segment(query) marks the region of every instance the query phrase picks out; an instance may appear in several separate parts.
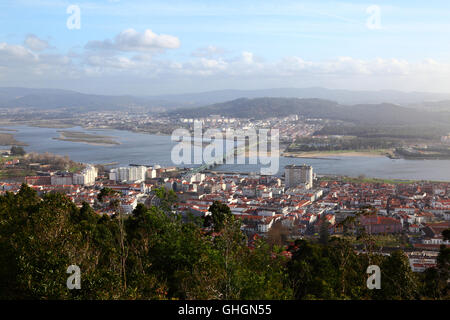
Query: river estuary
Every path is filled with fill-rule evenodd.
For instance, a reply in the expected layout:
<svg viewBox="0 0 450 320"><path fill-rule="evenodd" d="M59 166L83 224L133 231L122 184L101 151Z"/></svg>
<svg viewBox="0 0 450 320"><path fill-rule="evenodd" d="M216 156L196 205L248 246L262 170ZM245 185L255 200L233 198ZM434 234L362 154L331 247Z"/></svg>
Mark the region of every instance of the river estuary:
<svg viewBox="0 0 450 320"><path fill-rule="evenodd" d="M153 135L119 130L103 129L88 130L78 127L66 129L44 128L21 126L9 126L4 128L17 130L14 134L16 139L29 145L24 149L28 152L48 152L61 155L66 155L75 161L98 164L117 162L117 166L124 166L134 164L170 166L174 165L171 160L171 150L178 143L171 140L170 136ZM320 175L325 174L356 176L363 175L370 177L389 179L406 179L450 181L450 160L418 160L390 159L386 157L365 157L332 156L334 157L317 159L280 157L279 164L279 175L283 172L283 166L290 164L307 164L313 166L315 172ZM121 144L115 145L93 145L81 142L62 141L53 139L60 136L59 131L73 131L81 131L104 136L110 136ZM216 166L215 170L222 171L259 172L259 165L240 164Z"/></svg>

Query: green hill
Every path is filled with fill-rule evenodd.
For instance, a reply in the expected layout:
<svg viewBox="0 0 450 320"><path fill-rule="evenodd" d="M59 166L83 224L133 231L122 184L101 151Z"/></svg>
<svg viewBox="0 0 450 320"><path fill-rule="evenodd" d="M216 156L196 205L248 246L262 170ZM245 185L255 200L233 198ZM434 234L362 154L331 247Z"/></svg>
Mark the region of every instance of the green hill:
<svg viewBox="0 0 450 320"><path fill-rule="evenodd" d="M320 118L347 121L360 124L395 125L425 124L430 125L450 125L450 114L446 113L428 112L386 103L378 104L342 105L332 101L319 99L277 98L257 98L253 99L242 98L222 103L213 104L208 106L185 109L179 109L169 113L172 116L195 118L216 114L228 117L262 119L273 117L281 117L296 114L309 118Z"/></svg>

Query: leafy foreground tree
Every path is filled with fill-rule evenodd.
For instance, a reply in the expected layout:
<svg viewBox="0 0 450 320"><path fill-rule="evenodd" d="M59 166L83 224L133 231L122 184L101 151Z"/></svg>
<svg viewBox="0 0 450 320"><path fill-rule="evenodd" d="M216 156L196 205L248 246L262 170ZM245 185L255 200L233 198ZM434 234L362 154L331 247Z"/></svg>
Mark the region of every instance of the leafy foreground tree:
<svg viewBox="0 0 450 320"><path fill-rule="evenodd" d="M202 255L199 263L195 265L191 277L185 277L183 283L184 290L187 298L194 299L290 299L293 291L288 287L287 274L285 269L286 259L282 256L273 253L265 242L258 240L252 248L247 247L247 241L240 229L242 224L232 216L226 213L230 210L222 207L224 219L222 228L219 233L212 233L208 238L208 246Z"/></svg>
<svg viewBox="0 0 450 320"><path fill-rule="evenodd" d="M289 278L294 291L295 298L300 299L356 299L369 298L369 291L366 286L366 282L367 276L365 272L368 265L367 258L363 255L357 255L349 244L343 240L333 239L327 245L311 243L303 240L297 240L295 244L295 249L293 253L292 258L288 265Z"/></svg>
<svg viewBox="0 0 450 320"><path fill-rule="evenodd" d="M289 298L289 288L284 286L284 260L278 257L274 259L263 242L251 250L241 232L239 222L227 216L220 234L213 236L204 232L200 223L194 221L183 223L180 216L171 214L157 207L147 208L140 203L131 215L124 219L122 232L119 215L111 217L98 215L86 202L78 209L66 196L59 194L46 195L41 199L29 186L23 185L18 194L7 193L0 197L0 299L105 299L230 298L255 299L262 297L270 299ZM68 290L65 284L69 275L66 271L69 265L78 265L81 270L81 290ZM159 192L163 198L161 202L165 208L173 208L171 196L164 192Z"/></svg>
<svg viewBox="0 0 450 320"><path fill-rule="evenodd" d="M98 216L86 203L80 210L65 196L60 194L45 195L41 200L33 190L24 184L19 193L15 195L8 193L0 198L0 244L2 255L0 259L1 281L8 282L0 286L0 297L6 299L19 298L54 299L77 298L116 298L126 296L121 290L120 281L120 275L117 271L119 261L117 241L117 229L111 218ZM82 273L82 290L67 290L66 283L68 275L65 270L72 264L80 266Z"/></svg>
<svg viewBox="0 0 450 320"><path fill-rule="evenodd" d="M333 237L327 245L310 243L303 240L297 240L292 258L288 265L289 278L292 283L296 299L377 299L384 300L407 299L418 299L427 297L426 293L421 289L419 276L411 271L407 256L401 251L394 252L389 256L384 256L374 253L357 254L347 241ZM367 277L366 270L369 265L378 265L381 270L381 289L368 290L367 285Z"/></svg>
<svg viewBox="0 0 450 320"><path fill-rule="evenodd" d="M214 201L212 205L210 206L209 211L211 215L205 217L204 226L207 227L213 227L214 231L218 232L223 229L226 222L230 222L230 218L232 215L230 208L225 204L224 204L219 201Z"/></svg>
<svg viewBox="0 0 450 320"><path fill-rule="evenodd" d="M421 276L422 289L423 295L432 299L450 299L450 281L449 283L450 275L450 249L443 245L440 248L440 252L437 261L437 267L427 269Z"/></svg>
<svg viewBox="0 0 450 320"><path fill-rule="evenodd" d="M86 202L79 208L64 195L51 194L40 197L29 187L24 184L17 194L7 193L0 197L0 299L294 299L414 299L419 298L448 299L448 286L449 250L442 247L437 268L420 275L413 274L403 253L394 253L389 257L373 254L357 254L350 243L331 237L326 244L315 243L299 240L287 249L293 254L290 260L279 246L269 246L264 240L248 241L241 230L241 223L231 213L226 205L214 202L209 211L213 213L212 229L203 227L203 221L194 220L183 222L180 216L174 213L175 199L171 193L161 190L157 192L161 206L148 208L140 203L131 215L99 216ZM382 272L382 290L368 290L366 268L372 264L380 265ZM68 290L66 283L69 276L66 271L70 265L78 265L81 271L81 290ZM427 285L422 285L422 276L427 280ZM107 196L111 193L106 190L103 195Z"/></svg>
<svg viewBox="0 0 450 320"><path fill-rule="evenodd" d="M329 228L330 224L326 218L326 217L324 214L321 219L321 223L319 232L320 242L321 243L325 245L327 245L329 240Z"/></svg>

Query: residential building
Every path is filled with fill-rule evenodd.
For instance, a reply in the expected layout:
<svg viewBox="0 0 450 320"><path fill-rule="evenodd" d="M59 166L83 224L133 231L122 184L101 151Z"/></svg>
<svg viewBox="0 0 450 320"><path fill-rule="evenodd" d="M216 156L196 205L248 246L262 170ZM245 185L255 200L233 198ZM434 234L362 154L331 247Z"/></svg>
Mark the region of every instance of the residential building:
<svg viewBox="0 0 450 320"><path fill-rule="evenodd" d="M313 184L313 168L305 164L300 166L296 165L289 165L285 167L285 184L287 188L303 186L307 189L312 188Z"/></svg>

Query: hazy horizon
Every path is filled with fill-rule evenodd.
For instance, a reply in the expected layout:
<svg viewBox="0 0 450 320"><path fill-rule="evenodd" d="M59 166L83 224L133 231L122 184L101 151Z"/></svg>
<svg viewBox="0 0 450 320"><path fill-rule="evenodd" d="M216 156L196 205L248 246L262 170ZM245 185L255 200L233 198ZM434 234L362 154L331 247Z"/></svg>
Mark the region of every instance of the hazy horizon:
<svg viewBox="0 0 450 320"><path fill-rule="evenodd" d="M266 87L251 89L246 89L229 87L227 88L212 90L187 91L177 92L170 92L158 94L142 94L120 93L104 93L92 91L77 90L75 89L58 87L22 86L0 86L0 89L20 89L43 90L53 90L70 91L83 94L96 95L119 96L133 96L137 97L150 98L154 97L157 98L161 96L170 96L203 94L219 92L233 91L240 92L238 91L247 92L251 91L286 90L302 90L317 89L331 91L345 91L358 93L369 92L373 93L384 92L393 92L405 94L423 94L450 95L450 92L436 91L421 91L413 90L415 91L388 89L369 90L360 89L334 88L322 86L296 87Z"/></svg>

